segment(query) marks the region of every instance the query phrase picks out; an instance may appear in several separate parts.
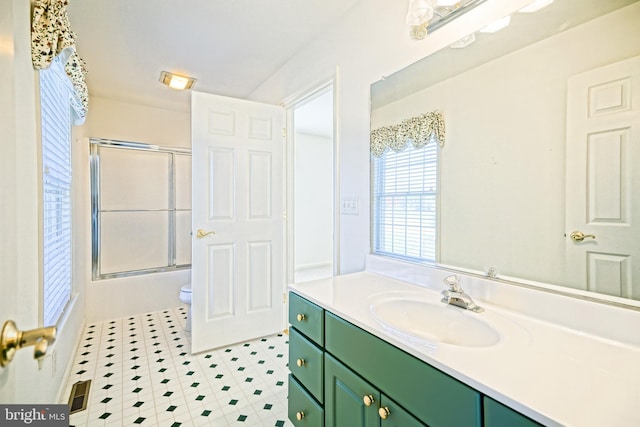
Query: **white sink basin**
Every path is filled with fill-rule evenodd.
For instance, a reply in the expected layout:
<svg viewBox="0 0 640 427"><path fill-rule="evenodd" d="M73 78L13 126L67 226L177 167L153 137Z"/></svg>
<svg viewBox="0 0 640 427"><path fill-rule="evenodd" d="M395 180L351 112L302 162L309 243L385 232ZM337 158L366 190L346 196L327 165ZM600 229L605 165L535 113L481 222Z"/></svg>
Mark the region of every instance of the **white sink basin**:
<svg viewBox="0 0 640 427"><path fill-rule="evenodd" d="M473 313L460 308L433 301L417 293L399 293L391 292L372 296L369 301L372 317L389 333L416 343L434 347L441 343L457 346L468 347L487 347L497 344L501 338L499 333L491 326L482 320L483 313Z"/></svg>

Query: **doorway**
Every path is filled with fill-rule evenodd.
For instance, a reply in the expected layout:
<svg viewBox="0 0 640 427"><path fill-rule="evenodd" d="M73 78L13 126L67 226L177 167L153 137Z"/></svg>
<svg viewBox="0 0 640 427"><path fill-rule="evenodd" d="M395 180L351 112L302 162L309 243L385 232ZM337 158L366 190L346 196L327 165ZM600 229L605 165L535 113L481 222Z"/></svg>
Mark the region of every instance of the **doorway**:
<svg viewBox="0 0 640 427"><path fill-rule="evenodd" d="M294 282L302 282L334 276L338 272L336 236L337 223L335 212L336 188L336 153L334 131L334 85L331 83L297 101L289 111L290 127L292 134L289 153L292 182L290 189L292 196L293 227L292 258L292 266L289 270Z"/></svg>

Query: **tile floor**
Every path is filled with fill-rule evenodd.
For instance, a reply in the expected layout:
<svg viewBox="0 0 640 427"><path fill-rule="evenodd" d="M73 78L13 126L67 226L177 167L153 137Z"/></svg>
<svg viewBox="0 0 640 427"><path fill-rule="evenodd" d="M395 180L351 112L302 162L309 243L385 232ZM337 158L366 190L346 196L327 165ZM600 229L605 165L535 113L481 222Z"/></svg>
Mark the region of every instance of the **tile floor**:
<svg viewBox="0 0 640 427"><path fill-rule="evenodd" d="M92 379L87 409L69 416L71 426L219 426L293 426L287 418L288 336L280 334L195 355L190 354L190 338L183 328L186 317L186 306L88 325L81 340L64 396L67 400L74 382Z"/></svg>

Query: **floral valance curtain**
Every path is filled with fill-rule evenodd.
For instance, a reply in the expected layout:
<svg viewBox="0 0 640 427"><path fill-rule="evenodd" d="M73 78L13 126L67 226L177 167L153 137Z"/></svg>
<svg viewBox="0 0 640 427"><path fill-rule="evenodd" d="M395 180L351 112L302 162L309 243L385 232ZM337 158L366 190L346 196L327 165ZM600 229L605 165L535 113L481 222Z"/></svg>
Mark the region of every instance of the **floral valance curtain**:
<svg viewBox="0 0 640 427"><path fill-rule="evenodd" d="M434 140L442 147L445 142L445 131L444 120L440 111L433 111L414 117L407 119L396 125L382 127L371 131L370 137L371 153L377 157L381 157L388 148L396 152L402 151L410 142L416 148L422 147L432 140Z"/></svg>
<svg viewBox="0 0 640 427"><path fill-rule="evenodd" d="M78 100L73 104L78 120L74 121L78 124L83 122L88 109L88 91L85 78L86 72L85 62L78 55L75 48L76 35L71 31L67 10L68 0L36 0L34 5L31 36L31 49L33 66L37 69L45 69L49 67L54 59L62 53L61 57L65 62L65 71L71 80Z"/></svg>

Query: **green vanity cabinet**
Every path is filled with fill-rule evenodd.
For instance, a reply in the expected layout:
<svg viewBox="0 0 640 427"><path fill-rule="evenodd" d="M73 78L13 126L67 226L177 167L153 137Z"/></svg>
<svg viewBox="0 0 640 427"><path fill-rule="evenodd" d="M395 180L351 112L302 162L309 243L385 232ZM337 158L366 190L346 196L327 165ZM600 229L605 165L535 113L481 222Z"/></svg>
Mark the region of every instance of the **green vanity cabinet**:
<svg viewBox="0 0 640 427"><path fill-rule="evenodd" d="M325 427L339 427L343 426L356 427L426 427L398 405L329 354L325 352Z"/></svg>
<svg viewBox="0 0 640 427"><path fill-rule="evenodd" d="M428 364L294 293L290 293L289 308L290 337L289 342L289 375L288 417L296 427L450 427L536 427L541 425L505 406Z"/></svg>
<svg viewBox="0 0 640 427"><path fill-rule="evenodd" d="M355 372L364 378L397 402L419 420L432 427L480 427L482 423L482 395L475 390L388 343L353 325L328 311L325 315L325 351L330 353Z"/></svg>
<svg viewBox="0 0 640 427"><path fill-rule="evenodd" d="M494 400L485 396L483 400L484 408L484 427L540 427L542 425Z"/></svg>

